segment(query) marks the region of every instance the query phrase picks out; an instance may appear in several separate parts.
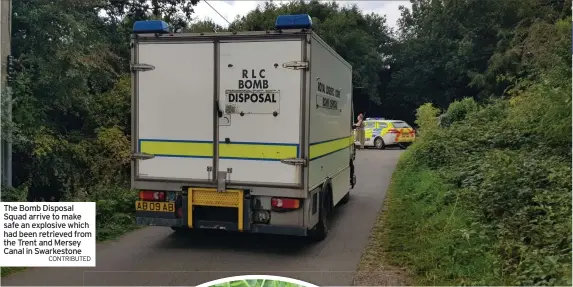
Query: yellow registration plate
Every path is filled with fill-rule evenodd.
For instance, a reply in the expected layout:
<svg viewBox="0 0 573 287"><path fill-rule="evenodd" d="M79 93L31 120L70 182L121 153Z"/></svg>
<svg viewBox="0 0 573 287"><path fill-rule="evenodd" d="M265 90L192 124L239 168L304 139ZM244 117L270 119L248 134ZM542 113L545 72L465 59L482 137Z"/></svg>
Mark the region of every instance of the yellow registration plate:
<svg viewBox="0 0 573 287"><path fill-rule="evenodd" d="M175 204L171 202L154 202L140 201L136 201L136 211L157 212L174 212L175 210Z"/></svg>

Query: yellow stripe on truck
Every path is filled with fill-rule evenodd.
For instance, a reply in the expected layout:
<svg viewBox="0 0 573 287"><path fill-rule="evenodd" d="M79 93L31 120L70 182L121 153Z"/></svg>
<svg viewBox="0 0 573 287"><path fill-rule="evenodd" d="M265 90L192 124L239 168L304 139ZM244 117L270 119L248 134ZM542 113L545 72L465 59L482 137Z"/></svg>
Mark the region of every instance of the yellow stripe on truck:
<svg viewBox="0 0 573 287"><path fill-rule="evenodd" d="M319 158L350 147L353 143L353 136L346 137L327 141L312 143L310 146L310 160L318 159Z"/></svg>
<svg viewBox="0 0 573 287"><path fill-rule="evenodd" d="M294 144L242 142L232 143L227 144L222 141L219 145L219 158L224 159L263 160L276 161L287 158L294 158L298 157L298 145ZM213 146L212 142L189 141L150 140L149 140L139 140L139 147L140 152L162 157L184 157L209 158L213 158Z"/></svg>
<svg viewBox="0 0 573 287"><path fill-rule="evenodd" d="M289 158L294 158L298 157L298 145L284 145L268 143L237 143L233 144L219 143L219 150L220 158L229 159L245 159L268 160L279 160Z"/></svg>
<svg viewBox="0 0 573 287"><path fill-rule="evenodd" d="M212 142L179 141L161 140L139 140L139 151L143 153L152 154L157 156L172 157L189 157L208 158L213 157L213 146Z"/></svg>

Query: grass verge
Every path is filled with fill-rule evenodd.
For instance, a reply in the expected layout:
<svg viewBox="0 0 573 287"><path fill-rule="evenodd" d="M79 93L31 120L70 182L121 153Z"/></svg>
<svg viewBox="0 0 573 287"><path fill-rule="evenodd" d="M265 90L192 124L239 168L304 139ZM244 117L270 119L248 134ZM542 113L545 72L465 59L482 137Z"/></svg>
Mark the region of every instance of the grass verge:
<svg viewBox="0 0 573 287"><path fill-rule="evenodd" d="M390 188L381 213L374 227L370 241L363 255L354 284L361 285L485 285L489 282L499 282L494 271L496 258L489 249L493 244L485 237L475 233L472 219L457 199L449 196L451 187L444 183L437 172L411 164L410 153L406 152L400 161L393 176Z"/></svg>
<svg viewBox="0 0 573 287"><path fill-rule="evenodd" d="M384 225L387 217L387 199L384 203L382 210L378 216L373 228L368 244L363 253L359 264L358 269L353 281L353 286L402 286L411 285L411 276L407 269L388 265L386 259L387 253L382 242L387 235L387 230Z"/></svg>
<svg viewBox="0 0 573 287"><path fill-rule="evenodd" d="M1 277L4 277L14 273L17 272L21 271L26 269L26 267L2 267L1 269L0 267Z"/></svg>

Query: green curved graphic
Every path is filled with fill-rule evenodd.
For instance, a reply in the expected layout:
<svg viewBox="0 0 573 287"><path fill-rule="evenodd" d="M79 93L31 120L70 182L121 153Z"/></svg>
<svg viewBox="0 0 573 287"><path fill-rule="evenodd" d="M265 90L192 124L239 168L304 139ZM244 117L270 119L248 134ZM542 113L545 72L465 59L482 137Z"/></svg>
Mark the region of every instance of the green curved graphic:
<svg viewBox="0 0 573 287"><path fill-rule="evenodd" d="M288 282L278 280L264 279L247 279L243 280L236 280L218 284L211 285L208 287L306 287L306 286Z"/></svg>

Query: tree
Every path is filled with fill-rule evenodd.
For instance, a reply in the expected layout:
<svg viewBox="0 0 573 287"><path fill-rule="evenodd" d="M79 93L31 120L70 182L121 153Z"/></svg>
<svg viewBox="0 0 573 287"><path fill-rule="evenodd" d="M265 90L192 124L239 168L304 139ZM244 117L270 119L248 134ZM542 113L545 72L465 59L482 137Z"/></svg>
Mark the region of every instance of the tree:
<svg viewBox="0 0 573 287"><path fill-rule="evenodd" d="M431 102L443 109L452 101L470 97L483 101L492 96L501 96L509 87L515 83L515 79L527 73L519 60L524 56L519 44L534 19L551 23L571 11L571 3L567 1L521 0L496 1L491 0L412 0L412 10L402 9L402 17L399 23L399 39L394 50L391 67L391 78L387 86L383 106L388 106L398 113L413 119L413 109L426 102Z"/></svg>
<svg viewBox="0 0 573 287"><path fill-rule="evenodd" d="M355 105L355 111L363 111L376 113L376 106L380 105L380 91L383 84L379 75L387 69L384 55L389 55L393 42L390 28L387 26L385 17L375 14L366 15L359 10L356 5L348 7L340 7L336 2L319 2L314 0L309 2L299 1L294 1L281 5L277 5L272 2L266 2L239 19L230 24L229 30L242 31L269 30L274 29L274 22L279 15L286 14L309 14L313 21L313 30L353 66L353 78Z"/></svg>
<svg viewBox="0 0 573 287"><path fill-rule="evenodd" d="M14 160L14 184L29 191L29 199L59 199L64 196L75 197L82 193L89 194L102 185L128 187L129 155L129 73L129 39L133 21L160 17L175 26L186 26L197 1L171 0L155 0L150 2L137 0L125 1L58 1L15 1L13 5L13 55L18 62L16 80L13 85L14 105L14 120L17 125Z"/></svg>

